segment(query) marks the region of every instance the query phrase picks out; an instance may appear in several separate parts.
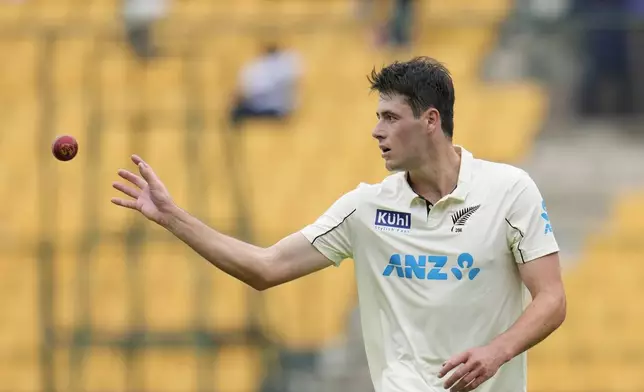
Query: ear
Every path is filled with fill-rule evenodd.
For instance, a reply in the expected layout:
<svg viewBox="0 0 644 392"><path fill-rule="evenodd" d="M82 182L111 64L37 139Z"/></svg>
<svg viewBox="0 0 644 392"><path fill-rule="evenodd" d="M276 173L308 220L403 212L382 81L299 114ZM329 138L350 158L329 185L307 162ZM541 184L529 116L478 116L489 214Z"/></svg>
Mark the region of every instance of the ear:
<svg viewBox="0 0 644 392"><path fill-rule="evenodd" d="M427 130L431 132L436 129L440 129L441 127L440 115L437 109L430 107L423 114L423 118L426 122Z"/></svg>

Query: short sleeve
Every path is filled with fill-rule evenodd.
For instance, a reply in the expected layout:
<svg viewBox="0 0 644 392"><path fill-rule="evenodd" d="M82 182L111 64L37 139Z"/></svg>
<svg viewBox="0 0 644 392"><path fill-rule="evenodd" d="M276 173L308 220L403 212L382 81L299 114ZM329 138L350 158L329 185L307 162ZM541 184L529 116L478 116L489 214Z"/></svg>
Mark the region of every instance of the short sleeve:
<svg viewBox="0 0 644 392"><path fill-rule="evenodd" d="M356 212L359 198L359 191L357 187L356 189L343 195L324 212L316 221L302 229L301 233L310 241L313 246L336 265L339 265L344 259L352 257L353 253L351 239L351 226L352 218Z"/></svg>
<svg viewBox="0 0 644 392"><path fill-rule="evenodd" d="M509 246L517 263L525 263L546 255L559 251L559 247L555 238L551 222L546 208L546 204L536 184L528 174L523 172L520 179L513 188L510 195L511 205L505 219L507 224L507 237Z"/></svg>

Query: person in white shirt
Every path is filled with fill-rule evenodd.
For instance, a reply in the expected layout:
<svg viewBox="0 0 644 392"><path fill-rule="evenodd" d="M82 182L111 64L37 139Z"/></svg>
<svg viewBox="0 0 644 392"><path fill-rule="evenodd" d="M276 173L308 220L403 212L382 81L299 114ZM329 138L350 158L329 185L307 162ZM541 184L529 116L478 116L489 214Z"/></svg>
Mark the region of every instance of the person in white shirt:
<svg viewBox="0 0 644 392"><path fill-rule="evenodd" d="M272 43L266 45L261 56L249 63L241 70L236 101L231 112L231 125L236 129L246 118L270 118L281 119L286 117L294 110L296 102L296 84L301 72L299 59L295 52L280 49L276 44Z"/></svg>
<svg viewBox="0 0 644 392"><path fill-rule="evenodd" d="M392 64L370 75L371 88L380 94L373 137L377 140L387 169L394 172L378 184L361 184L338 199L319 219L266 249L220 234L177 206L153 169L137 155L131 156L141 175L119 169L119 175L135 187L115 182L114 187L131 198L112 198L114 204L139 211L146 217L164 227L221 270L262 291L353 258L366 352L374 388L378 392L433 392L448 389L452 391L515 392L526 391L526 351L547 337L565 321L566 299L560 273L558 247L545 204L535 183L525 171L512 166L478 159L461 146L452 144L454 89L449 71L434 59L422 57ZM529 304L523 304L526 287L533 299ZM493 102L490 107L493 120Z"/></svg>
<svg viewBox="0 0 644 392"><path fill-rule="evenodd" d="M153 41L152 32L153 25L166 16L170 6L170 0L123 0L122 7L122 11L125 24L126 35L130 45L135 54L142 60L148 60L154 58L158 52L157 47Z"/></svg>

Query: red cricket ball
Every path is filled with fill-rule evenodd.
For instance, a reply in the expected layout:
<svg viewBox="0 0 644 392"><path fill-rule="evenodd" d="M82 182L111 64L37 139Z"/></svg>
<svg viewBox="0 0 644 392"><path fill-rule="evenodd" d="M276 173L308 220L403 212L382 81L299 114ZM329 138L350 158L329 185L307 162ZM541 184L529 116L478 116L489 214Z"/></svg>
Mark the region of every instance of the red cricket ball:
<svg viewBox="0 0 644 392"><path fill-rule="evenodd" d="M75 138L71 136L67 135L63 135L56 138L52 144L52 153L57 160L64 161L68 161L72 159L77 155L78 151L78 144Z"/></svg>

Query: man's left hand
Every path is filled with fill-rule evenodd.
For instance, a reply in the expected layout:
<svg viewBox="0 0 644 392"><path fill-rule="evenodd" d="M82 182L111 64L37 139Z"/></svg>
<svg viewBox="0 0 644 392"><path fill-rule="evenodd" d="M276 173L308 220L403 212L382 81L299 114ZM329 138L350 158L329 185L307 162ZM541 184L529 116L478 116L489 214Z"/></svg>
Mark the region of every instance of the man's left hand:
<svg viewBox="0 0 644 392"><path fill-rule="evenodd" d="M491 346L485 346L472 349L457 355L449 359L443 366L438 375L439 379L443 377L453 369L458 368L445 383L444 387L452 392L465 392L472 391L496 374L498 370L506 361L504 353L500 350Z"/></svg>

